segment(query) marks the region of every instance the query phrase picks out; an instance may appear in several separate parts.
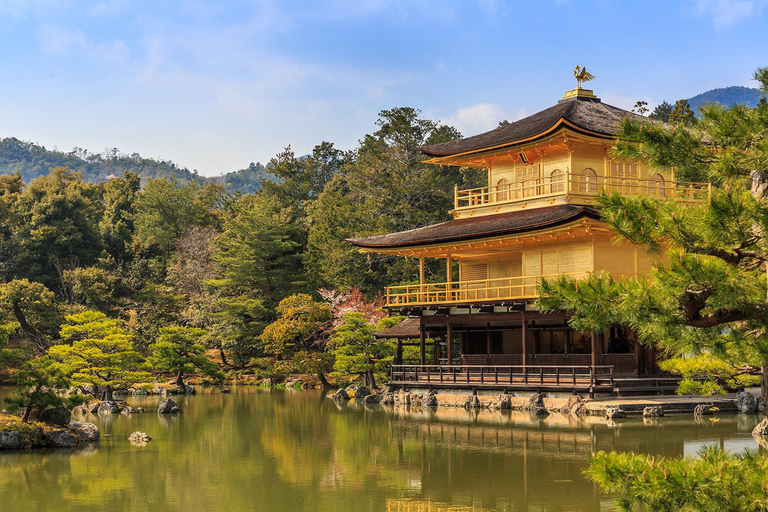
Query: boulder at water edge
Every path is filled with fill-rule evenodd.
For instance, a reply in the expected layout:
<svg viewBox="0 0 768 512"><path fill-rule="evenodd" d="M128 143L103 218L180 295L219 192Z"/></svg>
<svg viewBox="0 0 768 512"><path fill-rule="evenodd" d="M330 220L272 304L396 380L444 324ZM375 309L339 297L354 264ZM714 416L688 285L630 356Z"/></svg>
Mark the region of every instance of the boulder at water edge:
<svg viewBox="0 0 768 512"><path fill-rule="evenodd" d="M336 393L332 395L333 399L338 402L343 401L349 400L350 398L345 389L341 388L336 392Z"/></svg>
<svg viewBox="0 0 768 512"><path fill-rule="evenodd" d="M44 434L44 438L46 446L57 447L75 447L78 443L78 439L70 432L66 430L53 430L55 431L48 432Z"/></svg>
<svg viewBox="0 0 768 512"><path fill-rule="evenodd" d="M737 407L740 413L745 414L753 414L757 411L758 405L758 401L755 396L750 393L744 392L740 392L737 398Z"/></svg>
<svg viewBox="0 0 768 512"><path fill-rule="evenodd" d="M620 418L626 418L626 412L618 408L605 408L605 415L608 420L612 420Z"/></svg>
<svg viewBox="0 0 768 512"><path fill-rule="evenodd" d="M422 396L421 403L422 407L434 407L438 405L438 402L434 390L430 390L429 392Z"/></svg>
<svg viewBox="0 0 768 512"><path fill-rule="evenodd" d="M42 415L41 418L44 423L51 425L65 426L69 424L71 417L71 413L68 409L61 407L57 408L53 408L45 410Z"/></svg>
<svg viewBox="0 0 768 512"><path fill-rule="evenodd" d="M18 431L0 431L0 450L16 450L22 448L22 442L21 433Z"/></svg>
<svg viewBox="0 0 768 512"><path fill-rule="evenodd" d="M68 426L69 430L76 435L80 443L98 442L100 439L100 433L98 428L94 423L85 422L71 421Z"/></svg>
<svg viewBox="0 0 768 512"><path fill-rule="evenodd" d="M120 409L115 401L105 401L100 403L97 412L100 414L108 414L119 413Z"/></svg>
<svg viewBox="0 0 768 512"><path fill-rule="evenodd" d="M469 409L473 409L480 408L481 406L479 399L476 395L470 395L465 402L464 401L463 407Z"/></svg>
<svg viewBox="0 0 768 512"><path fill-rule="evenodd" d="M642 414L644 418L655 418L664 416L664 412L662 406L649 406L644 408Z"/></svg>
<svg viewBox="0 0 768 512"><path fill-rule="evenodd" d="M512 401L513 395L502 393L498 395L497 399L493 401L489 404L489 408L493 410L507 410L512 409Z"/></svg>
<svg viewBox="0 0 768 512"><path fill-rule="evenodd" d="M364 386L360 386L360 387L356 389L354 393L354 397L356 400L360 400L371 394L371 392L368 388Z"/></svg>
<svg viewBox="0 0 768 512"><path fill-rule="evenodd" d="M178 406L174 400L170 398L164 399L166 400L161 401L158 407L157 414L171 414L175 408L178 413L179 409Z"/></svg>

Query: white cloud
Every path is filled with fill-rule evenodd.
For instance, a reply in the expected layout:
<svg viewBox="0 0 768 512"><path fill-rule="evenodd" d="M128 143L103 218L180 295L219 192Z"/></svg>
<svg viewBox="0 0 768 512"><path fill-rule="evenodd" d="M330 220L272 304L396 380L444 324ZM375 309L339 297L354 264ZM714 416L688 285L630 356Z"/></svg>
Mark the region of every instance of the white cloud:
<svg viewBox="0 0 768 512"><path fill-rule="evenodd" d="M696 0L692 10L695 15L701 17L705 16L713 18L715 28L720 29L729 27L742 20L757 14L768 4L768 0Z"/></svg>
<svg viewBox="0 0 768 512"><path fill-rule="evenodd" d="M45 52L55 55L63 56L68 55L73 51L85 49L89 45L87 35L82 31L78 29L70 29L65 27L50 25L41 25L37 31L37 38L42 47Z"/></svg>
<svg viewBox="0 0 768 512"><path fill-rule="evenodd" d="M127 44L121 40L115 40L108 42L97 42L92 40L81 30L52 25L40 25L37 30L37 38L43 50L50 54L58 56L67 56L74 53L83 53L97 61L125 62L130 55L130 50Z"/></svg>
<svg viewBox="0 0 768 512"><path fill-rule="evenodd" d="M497 127L499 122L505 119L505 114L498 105L485 103L475 105L461 108L454 114L443 122L458 129L463 135L468 136L487 131Z"/></svg>

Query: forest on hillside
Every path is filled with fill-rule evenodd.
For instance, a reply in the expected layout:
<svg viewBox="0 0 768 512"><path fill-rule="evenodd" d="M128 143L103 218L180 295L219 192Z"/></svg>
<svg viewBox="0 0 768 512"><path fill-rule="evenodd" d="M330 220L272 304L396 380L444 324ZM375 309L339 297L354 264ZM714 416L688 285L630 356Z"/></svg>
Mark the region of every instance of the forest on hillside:
<svg viewBox="0 0 768 512"><path fill-rule="evenodd" d="M146 158L137 153L125 154L114 148L107 150L102 153L94 153L81 148L75 148L69 152L48 149L41 145L11 137L0 139L0 175L19 174L26 183L48 174L50 169L61 167L80 172L84 181L94 183L107 181L111 178L121 176L127 171L135 174L144 182L151 179L163 178L184 181L193 180L202 184L211 183L222 185L227 193L252 193L258 191L262 180L268 179L268 169L260 163L251 163L247 168L214 177L204 177L184 167L180 167L171 161Z"/></svg>

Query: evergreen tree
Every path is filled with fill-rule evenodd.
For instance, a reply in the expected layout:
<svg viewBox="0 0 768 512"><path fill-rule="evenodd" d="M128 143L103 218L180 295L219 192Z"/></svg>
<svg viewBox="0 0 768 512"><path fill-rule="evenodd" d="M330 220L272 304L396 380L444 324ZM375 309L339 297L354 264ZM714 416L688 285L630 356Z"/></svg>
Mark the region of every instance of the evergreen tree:
<svg viewBox="0 0 768 512"><path fill-rule="evenodd" d="M218 237L213 258L222 268L222 278L209 281L221 295L218 301L217 325L224 348L231 352L242 367L251 356L262 353L259 337L265 326L275 319L275 308L282 299L302 287L304 275L301 258L296 249L301 245L302 231L291 221L293 214L290 208L284 208L272 195L243 196L233 207L231 217L225 220L223 233Z"/></svg>
<svg viewBox="0 0 768 512"><path fill-rule="evenodd" d="M22 422L28 422L33 411L37 409L41 414L46 408L66 407L70 408L84 401L82 395L71 394L67 397L66 393L71 385L71 381L65 374L61 365L48 357L44 356L26 362L14 375L15 385L13 395L5 399L11 410L23 409Z"/></svg>
<svg viewBox="0 0 768 512"><path fill-rule="evenodd" d="M376 388L375 373L384 373L393 360L395 353L395 346L387 340L376 340L372 334L376 331L393 325L401 321L403 317L392 317L384 319L377 325L369 323L363 313L353 312L345 315L342 324L338 326L330 341L336 361L334 365L335 373L341 375L361 375L365 377L366 385L371 388Z"/></svg>
<svg viewBox="0 0 768 512"><path fill-rule="evenodd" d="M673 105L666 101L663 101L661 104L657 105L648 117L652 119L665 122L669 122L670 115L674 109Z"/></svg>
<svg viewBox="0 0 768 512"><path fill-rule="evenodd" d="M201 341L206 332L200 329L178 326L162 327L158 338L152 347L152 353L148 360L155 370L176 374L176 385L183 391L187 390L183 375L193 373L218 379L224 378L217 365L210 361L205 354L205 348Z"/></svg>
<svg viewBox="0 0 768 512"><path fill-rule="evenodd" d="M668 120L670 124L682 126L691 126L696 120L694 114L685 98L677 101L669 115Z"/></svg>
<svg viewBox="0 0 768 512"><path fill-rule="evenodd" d="M66 344L52 346L47 353L52 359L62 364L62 371L78 386L93 386L94 395L99 396L101 391L105 400L112 400L114 390L126 388L133 384L148 380L150 375L147 371L143 359L133 346L131 333L125 330L123 320L107 318L103 313L91 311L65 316L67 323L61 326L61 338Z"/></svg>

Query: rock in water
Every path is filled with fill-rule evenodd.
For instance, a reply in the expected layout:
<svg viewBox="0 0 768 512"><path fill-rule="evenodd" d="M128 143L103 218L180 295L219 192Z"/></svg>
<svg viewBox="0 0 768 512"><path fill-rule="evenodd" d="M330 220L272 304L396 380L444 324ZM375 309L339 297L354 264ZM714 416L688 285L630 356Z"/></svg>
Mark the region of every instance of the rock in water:
<svg viewBox="0 0 768 512"><path fill-rule="evenodd" d="M387 387L385 387L381 395L380 403L384 405L393 405L395 401L395 394Z"/></svg>
<svg viewBox="0 0 768 512"><path fill-rule="evenodd" d="M157 414L170 414L174 408L178 408L178 406L174 400L170 398L168 398L162 401L161 401L158 407Z"/></svg>
<svg viewBox="0 0 768 512"><path fill-rule="evenodd" d="M129 436L129 440L132 445L137 446L144 446L153 439L147 434L139 431L135 431Z"/></svg>
<svg viewBox="0 0 768 512"><path fill-rule="evenodd" d="M46 446L59 447L75 447L78 443L78 439L69 432L65 430L56 430L44 434L44 438Z"/></svg>
<svg viewBox="0 0 768 512"><path fill-rule="evenodd" d="M350 398L345 389L341 388L336 392L336 393L332 395L333 399L338 402L349 400Z"/></svg>
<svg viewBox="0 0 768 512"><path fill-rule="evenodd" d="M362 399L362 403L368 404L379 403L382 401L382 395L378 394L371 394L366 396Z"/></svg>
<svg viewBox="0 0 768 512"><path fill-rule="evenodd" d="M44 411L41 418L44 423L51 425L65 426L70 423L71 416L71 412L67 409L62 407L56 408L48 409Z"/></svg>
<svg viewBox="0 0 768 512"><path fill-rule="evenodd" d="M394 405L411 405L412 401L411 394L403 389L400 389L394 396Z"/></svg>
<svg viewBox="0 0 768 512"><path fill-rule="evenodd" d="M360 400L371 394L371 391L367 388L364 386L360 386L362 387L357 388L354 393L354 397L356 400Z"/></svg>
<svg viewBox="0 0 768 512"><path fill-rule="evenodd" d="M120 412L118 405L113 401L105 401L100 403L97 412L100 414L111 414Z"/></svg>
<svg viewBox="0 0 768 512"><path fill-rule="evenodd" d="M768 436L768 418L763 418L761 422L756 425L752 432L752 436L759 437Z"/></svg>
<svg viewBox="0 0 768 512"><path fill-rule="evenodd" d="M136 413L136 410L132 407L128 405L127 405L122 409L121 414L126 415Z"/></svg>
<svg viewBox="0 0 768 512"><path fill-rule="evenodd" d="M620 418L625 418L627 413L619 408L605 408L605 415L608 420L612 420Z"/></svg>
<svg viewBox="0 0 768 512"><path fill-rule="evenodd" d="M664 416L664 412L662 406L651 406L643 408L643 418L655 418Z"/></svg>
<svg viewBox="0 0 768 512"><path fill-rule="evenodd" d="M227 388L223 388L225 389L221 389L220 392L222 394L230 394L231 392L231 390Z"/></svg>
<svg viewBox="0 0 768 512"><path fill-rule="evenodd" d="M571 395L567 403L561 410L562 413L571 414L584 414L586 411L584 400L578 395Z"/></svg>
<svg viewBox="0 0 768 512"><path fill-rule="evenodd" d="M546 409L543 401L544 395L541 393L534 393L529 400L528 409L531 411L535 411L538 409Z"/></svg>
<svg viewBox="0 0 768 512"><path fill-rule="evenodd" d="M498 395L497 399L491 402L488 408L495 410L507 410L512 409L512 401L513 395L502 393Z"/></svg>
<svg viewBox="0 0 768 512"><path fill-rule="evenodd" d="M710 415L713 414L712 407L711 405L705 404L700 404L695 407L693 412L694 416Z"/></svg>
<svg viewBox="0 0 768 512"><path fill-rule="evenodd" d="M753 414L757 411L758 405L758 400L750 393L744 392L740 392L737 398L737 407L740 413L745 414Z"/></svg>
<svg viewBox="0 0 768 512"><path fill-rule="evenodd" d="M478 395L470 395L467 399L463 405L464 408L471 409L480 408L481 406L480 402L477 396Z"/></svg>
<svg viewBox="0 0 768 512"><path fill-rule="evenodd" d="M22 441L20 432L16 431L2 431L0 434L0 450L16 450L22 448Z"/></svg>
<svg viewBox="0 0 768 512"><path fill-rule="evenodd" d="M424 395L421 400L421 405L425 407L433 407L438 405L438 402L434 390L430 390L429 392Z"/></svg>
<svg viewBox="0 0 768 512"><path fill-rule="evenodd" d="M73 421L68 424L68 429L77 436L80 443L93 442L98 442L100 439L100 433L98 428L94 423Z"/></svg>

